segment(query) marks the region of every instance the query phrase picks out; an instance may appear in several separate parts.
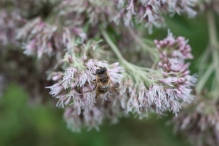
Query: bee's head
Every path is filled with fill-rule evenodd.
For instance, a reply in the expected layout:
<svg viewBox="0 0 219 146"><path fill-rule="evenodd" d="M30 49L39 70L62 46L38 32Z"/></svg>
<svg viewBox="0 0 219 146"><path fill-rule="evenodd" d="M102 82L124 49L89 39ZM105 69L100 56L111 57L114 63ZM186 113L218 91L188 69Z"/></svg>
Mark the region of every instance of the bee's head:
<svg viewBox="0 0 219 146"><path fill-rule="evenodd" d="M108 70L104 67L100 67L100 68L96 70L95 74L99 75L102 74L103 74Z"/></svg>

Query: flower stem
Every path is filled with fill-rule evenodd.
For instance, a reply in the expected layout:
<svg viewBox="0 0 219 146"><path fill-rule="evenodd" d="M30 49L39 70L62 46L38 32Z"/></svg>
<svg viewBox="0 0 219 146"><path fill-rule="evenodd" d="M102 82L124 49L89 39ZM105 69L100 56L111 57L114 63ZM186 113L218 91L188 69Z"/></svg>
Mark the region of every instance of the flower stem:
<svg viewBox="0 0 219 146"><path fill-rule="evenodd" d="M202 90L203 90L204 86L206 83L208 79L212 73L214 69L213 66L214 65L211 65L202 76L199 81L199 82L196 87L196 90L198 94L201 94Z"/></svg>
<svg viewBox="0 0 219 146"><path fill-rule="evenodd" d="M213 12L212 13L211 11L207 13L208 24L209 34L210 44L215 47L218 45L218 41L217 34L216 26L215 23L216 25Z"/></svg>
<svg viewBox="0 0 219 146"><path fill-rule="evenodd" d="M123 60L125 60L121 53L119 51L115 44L114 44L108 35L104 30L102 30L102 34L106 41L113 51L117 57L117 59L118 57L120 61L123 62Z"/></svg>
<svg viewBox="0 0 219 146"><path fill-rule="evenodd" d="M150 48L150 46L149 46L142 42L142 41L135 33L130 27L129 29L128 29L130 33L136 42L142 46L143 50L147 51L151 53L156 57L156 55L159 56L157 55L159 53L157 51L156 48ZM156 54L153 53L155 53L157 52L158 53Z"/></svg>
<svg viewBox="0 0 219 146"><path fill-rule="evenodd" d="M210 45L212 49L213 62L215 71L215 78L217 85L216 85L218 88L219 84L219 46L217 34L216 24L213 12L208 12L208 23L209 27ZM217 91L215 95L216 97L219 93L219 92L216 88L215 91Z"/></svg>
<svg viewBox="0 0 219 146"><path fill-rule="evenodd" d="M210 50L211 54L208 54L212 56L212 62L208 68L204 73L200 79L196 87L196 92L200 94L204 88L204 87L208 81L209 78L211 74L214 74L213 80L211 84L212 84L211 87L210 93L212 96L213 97L218 98L218 96L219 92L217 88L219 85L219 50L217 32L215 20L214 15L215 14L211 11L210 10L207 14L207 18L209 34L209 43L210 43L208 48L205 48ZM204 59L207 58L207 53L204 54Z"/></svg>
<svg viewBox="0 0 219 146"><path fill-rule="evenodd" d="M144 81L145 84L150 85L152 84L152 82L148 77L149 75L147 74L151 71L148 69L147 71L146 67L144 70L144 67L140 67L131 63L130 63L126 60L125 59L119 51L119 49L117 47L112 41L108 35L105 31L106 30L102 30L102 34L104 38L115 54L119 60L119 61L125 68L137 83L139 80Z"/></svg>

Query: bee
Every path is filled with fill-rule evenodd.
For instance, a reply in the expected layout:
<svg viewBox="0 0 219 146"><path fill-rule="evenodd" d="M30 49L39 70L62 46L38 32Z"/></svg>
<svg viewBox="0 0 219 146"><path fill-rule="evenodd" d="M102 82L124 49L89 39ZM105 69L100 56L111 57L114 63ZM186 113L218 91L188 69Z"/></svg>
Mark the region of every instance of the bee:
<svg viewBox="0 0 219 146"><path fill-rule="evenodd" d="M104 67L99 67L96 71L94 75L96 75L96 80L94 80L96 83L95 90L96 88L96 97L97 97L101 94L105 94L108 90L109 92L109 90L111 86L111 82L110 77L108 73L106 68Z"/></svg>

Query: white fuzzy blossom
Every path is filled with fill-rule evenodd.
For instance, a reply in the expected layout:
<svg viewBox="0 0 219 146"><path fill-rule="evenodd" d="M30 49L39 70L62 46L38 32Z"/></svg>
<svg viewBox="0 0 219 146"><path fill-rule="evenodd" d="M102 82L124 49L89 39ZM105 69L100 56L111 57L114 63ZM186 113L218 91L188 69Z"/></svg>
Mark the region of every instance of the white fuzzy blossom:
<svg viewBox="0 0 219 146"><path fill-rule="evenodd" d="M69 66L68 68L67 65L65 71L53 73L55 75L51 78L58 82L53 85L48 87L52 96L58 99L57 106L64 108L66 108L65 119L68 125L71 129L75 131L79 131L83 127L94 128L98 130L99 125L102 123L102 120L108 118L113 123L117 122L123 108L118 104L114 104L119 102L116 96L118 92L115 85L120 83L123 77L121 73L124 71L117 62L109 65L106 61L96 61L92 59L87 59L86 55L83 55L81 60L74 54L70 55L69 53L64 60ZM109 87L109 91L103 95L96 97L96 82L94 81L96 78L95 72L100 66L107 68L107 72L109 76L110 82ZM85 53L90 50L84 50L86 47L82 49ZM71 48L76 49L73 45L68 46ZM77 63L73 62L76 61Z"/></svg>

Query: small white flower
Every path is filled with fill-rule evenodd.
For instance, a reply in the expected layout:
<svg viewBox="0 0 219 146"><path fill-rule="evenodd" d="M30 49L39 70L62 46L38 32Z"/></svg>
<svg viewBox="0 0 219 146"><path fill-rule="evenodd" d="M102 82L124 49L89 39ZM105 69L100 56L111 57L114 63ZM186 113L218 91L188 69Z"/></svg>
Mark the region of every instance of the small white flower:
<svg viewBox="0 0 219 146"><path fill-rule="evenodd" d="M60 83L57 83L51 86L45 87L48 88L52 91L48 92L53 96L56 96L61 92L63 88Z"/></svg>
<svg viewBox="0 0 219 146"><path fill-rule="evenodd" d="M78 79L78 83L77 83L79 87L85 86L84 85L86 82L87 80L90 84L90 80L92 79L89 79L87 74L84 70L82 73L81 71L79 78Z"/></svg>
<svg viewBox="0 0 219 146"><path fill-rule="evenodd" d="M67 89L71 84L74 78L74 74L78 71L74 68L72 67L69 67L65 72L63 77L63 81L62 82L64 83L62 83L65 89Z"/></svg>

